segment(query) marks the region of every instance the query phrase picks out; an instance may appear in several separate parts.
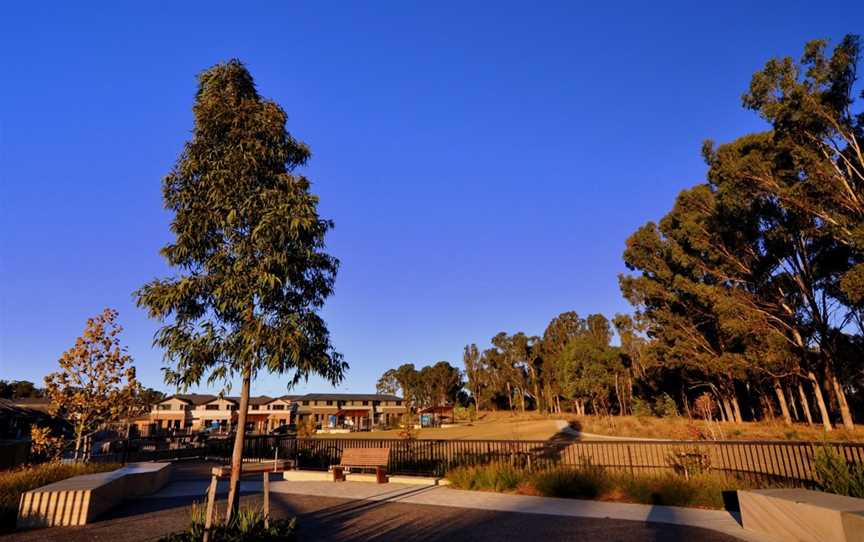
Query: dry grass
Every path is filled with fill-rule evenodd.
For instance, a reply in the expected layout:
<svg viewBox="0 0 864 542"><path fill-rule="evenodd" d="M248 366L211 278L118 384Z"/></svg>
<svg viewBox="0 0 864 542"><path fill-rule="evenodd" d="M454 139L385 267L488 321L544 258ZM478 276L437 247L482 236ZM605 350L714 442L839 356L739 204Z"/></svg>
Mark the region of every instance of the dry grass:
<svg viewBox="0 0 864 542"><path fill-rule="evenodd" d="M723 492L748 488L747 484L742 481L726 478L709 473L697 474L688 479L673 474L632 476L628 474L608 471L598 467L576 468L560 468L532 473L506 464L492 464L484 466L462 467L451 470L447 476L453 488L486 491L508 492L527 495L598 500L609 502L620 502L719 509L724 507Z"/></svg>
<svg viewBox="0 0 864 542"><path fill-rule="evenodd" d="M475 422L459 421L454 428L426 428L419 431L419 439L469 440L548 440L558 433L562 422L571 423L585 433L603 436L681 440L785 440L864 442L864 426L856 426L854 433L838 428L828 434L818 425L811 427L804 424L785 425L781 422L709 423L680 416L669 418L627 416L604 417L540 414L535 412L488 411L479 413ZM388 430L345 434L318 434L318 438L366 438L375 439L400 438L400 430ZM597 438L586 434L584 441Z"/></svg>
<svg viewBox="0 0 864 542"><path fill-rule="evenodd" d="M480 414L474 422L459 422L455 427L445 428L424 428L419 431L418 439L469 440L546 440L558 433L560 424L556 419L540 415L493 412ZM375 439L400 438L400 430L387 430L344 434L317 434L318 438L366 438Z"/></svg>
<svg viewBox="0 0 864 542"><path fill-rule="evenodd" d="M664 418L627 416L610 418L589 416L573 418L582 432L621 437L636 437L681 440L700 440L705 439L728 440L796 440L819 441L827 440L836 441L864 442L864 427L856 426L855 431L851 432L838 428L828 434L819 426L811 427L805 424L796 424L788 426L781 422L708 423L703 420L692 420L685 417Z"/></svg>

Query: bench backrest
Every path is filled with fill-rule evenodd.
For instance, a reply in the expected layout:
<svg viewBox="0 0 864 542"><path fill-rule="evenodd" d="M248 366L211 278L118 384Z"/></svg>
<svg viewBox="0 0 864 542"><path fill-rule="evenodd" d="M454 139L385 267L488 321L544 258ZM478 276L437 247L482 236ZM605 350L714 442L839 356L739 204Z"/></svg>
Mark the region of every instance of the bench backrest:
<svg viewBox="0 0 864 542"><path fill-rule="evenodd" d="M261 462L250 462L242 464L242 474L253 474L267 472L280 472L288 469L291 465L287 460L266 460ZM218 477L230 475L231 464L212 468L212 474Z"/></svg>
<svg viewBox="0 0 864 542"><path fill-rule="evenodd" d="M347 448L342 451L340 466L388 466L390 448Z"/></svg>

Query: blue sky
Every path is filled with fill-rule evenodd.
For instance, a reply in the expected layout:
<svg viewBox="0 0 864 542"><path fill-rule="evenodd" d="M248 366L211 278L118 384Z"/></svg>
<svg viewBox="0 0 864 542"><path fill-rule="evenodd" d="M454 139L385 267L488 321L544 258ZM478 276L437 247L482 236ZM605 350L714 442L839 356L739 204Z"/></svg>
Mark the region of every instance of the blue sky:
<svg viewBox="0 0 864 542"><path fill-rule="evenodd" d="M312 147L313 158L306 171L321 199L320 212L337 223L327 246L342 262L335 294L324 311L336 345L352 366L342 391L369 392L382 371L403 362L422 364L445 359L460 366L462 346L473 341L483 346L498 331L540 333L552 317L565 310L611 314L630 310L616 287L625 237L637 227L669 210L676 192L705 178L699 148L705 137L723 141L763 126L739 104L751 74L772 56L799 55L805 40L864 31L864 3L834 1L829 11L815 2L629 3L548 2L535 4L496 2L374 2L288 3L153 2L123 3L16 2L0 12L0 47L4 57L0 98L0 378L41 380L82 329L86 319L108 305L119 310L126 341L144 384L162 389L160 352L150 347L156 325L135 307L130 293L148 280L169 273L157 251L170 239L159 186L189 134L196 73L219 61L237 57L248 63L262 94L279 102L289 114L289 131ZM284 394L286 378L261 377L252 393ZM316 380L297 391L323 391L330 388Z"/></svg>

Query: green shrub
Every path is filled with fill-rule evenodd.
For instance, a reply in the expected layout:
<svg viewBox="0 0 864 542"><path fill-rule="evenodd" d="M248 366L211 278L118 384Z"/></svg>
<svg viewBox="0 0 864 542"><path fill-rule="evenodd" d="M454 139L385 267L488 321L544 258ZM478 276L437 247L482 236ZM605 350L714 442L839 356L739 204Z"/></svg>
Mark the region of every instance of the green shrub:
<svg viewBox="0 0 864 542"><path fill-rule="evenodd" d="M599 467L585 466L572 468L560 467L550 470L531 473L526 470L514 468L506 464L494 464L485 466L459 467L450 471L447 476L452 486L459 489L509 491L518 487L519 492L550 497L623 500L637 503L676 506L691 506L713 508L724 508L723 492L728 490L745 489L749 486L742 481L706 472L691 475L689 479L671 473L659 475L633 475L612 472Z"/></svg>
<svg viewBox="0 0 864 542"><path fill-rule="evenodd" d="M633 477L621 477L620 486L625 496L630 500L637 503L672 506L691 506L715 508L722 508L724 504L723 499L723 491L747 488L743 482L703 472L688 479L673 474L655 475L645 475Z"/></svg>
<svg viewBox="0 0 864 542"><path fill-rule="evenodd" d="M679 415L676 402L667 393L663 393L661 397L655 402L654 409L658 416L665 418L677 417Z"/></svg>
<svg viewBox="0 0 864 542"><path fill-rule="evenodd" d="M103 463L90 463L68 464L52 462L0 472L0 533L14 530L20 496L27 491L74 476L112 470L120 467L120 465Z"/></svg>
<svg viewBox="0 0 864 542"><path fill-rule="evenodd" d="M241 507L227 524L221 522L216 518L215 526L211 530L211 542L286 542L295 540L294 533L297 520L270 519L269 525L265 526L263 510L259 508ZM186 531L174 534L161 538L158 542L197 542L203 540L205 516L205 506L193 502L190 512L190 526Z"/></svg>
<svg viewBox="0 0 864 542"><path fill-rule="evenodd" d="M860 463L850 463L834 449L826 446L816 451L814 462L814 472L816 480L822 490L827 492L859 498L864 497L864 466Z"/></svg>
<svg viewBox="0 0 864 542"><path fill-rule="evenodd" d="M535 490L541 495L550 497L581 498L593 499L608 491L612 486L613 478L601 469L596 467L586 468L561 468L535 473L529 479Z"/></svg>
<svg viewBox="0 0 864 542"><path fill-rule="evenodd" d="M478 466L467 466L454 468L448 473L447 478L454 487L461 489L503 491L509 491L515 489L526 477L526 472L507 463L493 463L488 465Z"/></svg>
<svg viewBox="0 0 864 542"><path fill-rule="evenodd" d="M652 408L649 402L643 399L636 397L632 398L632 414L637 417L650 417L654 415Z"/></svg>

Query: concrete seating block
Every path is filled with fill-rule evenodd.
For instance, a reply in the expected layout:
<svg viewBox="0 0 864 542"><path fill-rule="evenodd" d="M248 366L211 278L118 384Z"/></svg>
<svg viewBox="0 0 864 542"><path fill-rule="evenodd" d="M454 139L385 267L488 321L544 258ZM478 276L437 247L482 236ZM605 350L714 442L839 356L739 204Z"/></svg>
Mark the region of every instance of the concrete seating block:
<svg viewBox="0 0 864 542"><path fill-rule="evenodd" d="M113 471L108 472L77 476L50 484L24 493L19 504L17 526L21 528L85 525L121 502L124 498L151 494L162 488L169 480L171 463L134 463Z"/></svg>
<svg viewBox="0 0 864 542"><path fill-rule="evenodd" d="M803 489L769 489L761 490L737 491L743 526L746 529L770 535L783 540L806 542L864 542L864 499L859 499Z"/></svg>
<svg viewBox="0 0 864 542"><path fill-rule="evenodd" d="M328 481L332 480L332 474L326 471L293 470L283 472L283 479L287 481Z"/></svg>

